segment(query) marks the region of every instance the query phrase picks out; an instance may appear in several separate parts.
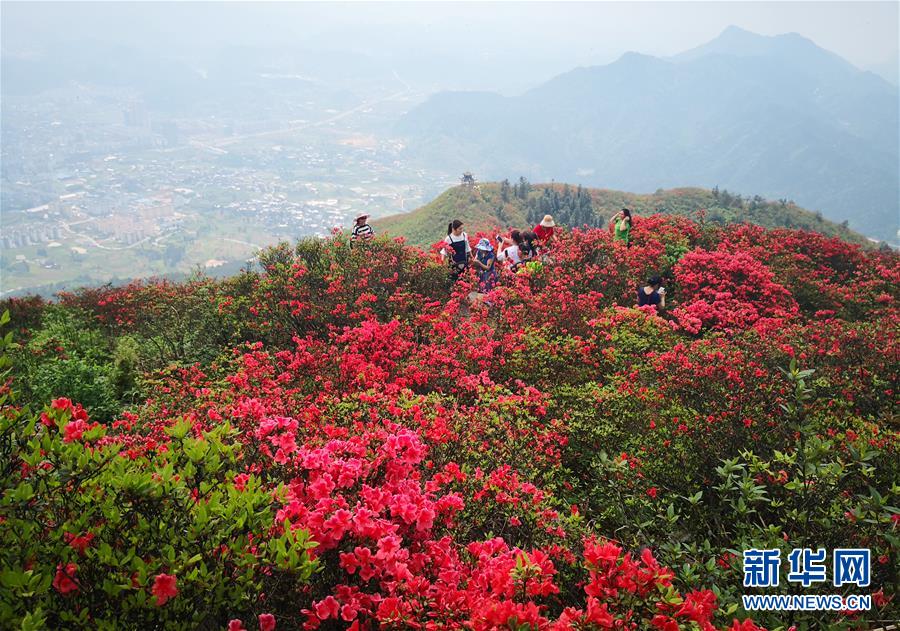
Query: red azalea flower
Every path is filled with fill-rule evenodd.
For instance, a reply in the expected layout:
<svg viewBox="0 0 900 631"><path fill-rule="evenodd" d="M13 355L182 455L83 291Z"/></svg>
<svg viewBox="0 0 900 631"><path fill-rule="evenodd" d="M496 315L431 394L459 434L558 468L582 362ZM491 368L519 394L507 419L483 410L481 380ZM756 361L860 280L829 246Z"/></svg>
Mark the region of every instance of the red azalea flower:
<svg viewBox="0 0 900 631"><path fill-rule="evenodd" d="M651 625L661 631L679 631L679 626L677 621L664 615L658 614L651 621Z"/></svg>
<svg viewBox="0 0 900 631"><path fill-rule="evenodd" d="M276 623L275 616L269 613L259 614L258 619L260 631L274 631L276 627Z"/></svg>
<svg viewBox="0 0 900 631"><path fill-rule="evenodd" d="M178 592L176 585L177 578L173 575L165 574L160 574L155 577L154 584L152 588L152 592L156 597L156 606L162 606L169 600L177 596Z"/></svg>
<svg viewBox="0 0 900 631"><path fill-rule="evenodd" d="M66 398L58 398L53 400L51 404L51 408L57 410L72 410L73 406L72 402Z"/></svg>
<svg viewBox="0 0 900 631"><path fill-rule="evenodd" d="M83 420L71 420L64 428L64 436L63 441L67 443L79 440L81 440L83 434L88 428L88 424Z"/></svg>
<svg viewBox="0 0 900 631"><path fill-rule="evenodd" d="M234 486L236 490L240 491L244 491L247 483L250 477L247 473L242 473L235 476L234 481Z"/></svg>
<svg viewBox="0 0 900 631"><path fill-rule="evenodd" d="M53 587L62 594L65 595L78 590L78 586L74 579L78 566L73 563L69 563L64 566L60 563L57 567L57 571L52 583Z"/></svg>
<svg viewBox="0 0 900 631"><path fill-rule="evenodd" d="M315 604L314 607L316 614L321 620L326 620L330 618L338 619L340 604L333 596L328 596L323 600Z"/></svg>
<svg viewBox="0 0 900 631"><path fill-rule="evenodd" d="M84 554L94 537L94 534L90 532L84 535L76 535L66 532L63 537L69 545L80 554Z"/></svg>
<svg viewBox="0 0 900 631"><path fill-rule="evenodd" d="M402 602L399 598L393 597L389 597L382 600L377 611L377 616L380 621L386 621L398 618L403 615L402 608Z"/></svg>
<svg viewBox="0 0 900 631"><path fill-rule="evenodd" d="M729 629L729 631L766 631L761 627L757 626L751 619L747 619L742 622L734 618L732 626Z"/></svg>

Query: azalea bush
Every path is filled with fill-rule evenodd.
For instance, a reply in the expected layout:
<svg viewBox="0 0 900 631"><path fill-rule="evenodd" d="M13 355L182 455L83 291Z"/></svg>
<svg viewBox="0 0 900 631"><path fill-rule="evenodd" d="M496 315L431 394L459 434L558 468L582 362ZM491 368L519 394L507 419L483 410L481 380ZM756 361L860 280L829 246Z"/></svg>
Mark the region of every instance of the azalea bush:
<svg viewBox="0 0 900 631"><path fill-rule="evenodd" d="M679 291L679 299L684 302L674 312L687 331L696 333L704 326L726 330L743 330L758 324L779 325L796 314L798 308L790 293L781 285L775 282L773 273L747 253L722 251L709 252L698 250L685 254L674 267L674 275Z"/></svg>
<svg viewBox="0 0 900 631"><path fill-rule="evenodd" d="M151 281L76 291L55 301L7 300L14 337L4 338L0 507L0 619L3 627L303 629L327 628L530 629L852 629L898 617L899 444L896 424L900 257L799 231L699 224L681 217L636 217L629 248L601 229L558 230L546 261L514 273L503 267L498 286L481 301L468 300L479 284L472 270L453 285L439 257L383 236L361 244L339 237L278 245L260 254L260 268L219 280L197 277L180 284ZM872 611L858 614L743 612L741 550L751 548L863 547L873 550ZM638 285L657 273L666 276L668 309L634 306Z"/></svg>
<svg viewBox="0 0 900 631"><path fill-rule="evenodd" d="M167 428L168 444L150 445L132 433L135 420L127 415L109 426L93 421L82 406L61 397L38 413L15 407L15 391L7 387L0 397L0 459L3 469L0 504L1 617L6 626L17 620L23 628L98 628L145 627L149 624L188 629L226 624L229 615L248 615L265 607L267 597L273 607L305 586L316 567L308 552L315 546L305 531L279 531L273 524L272 492L254 476L238 473L242 447L227 424L195 435L189 422L179 421Z"/></svg>

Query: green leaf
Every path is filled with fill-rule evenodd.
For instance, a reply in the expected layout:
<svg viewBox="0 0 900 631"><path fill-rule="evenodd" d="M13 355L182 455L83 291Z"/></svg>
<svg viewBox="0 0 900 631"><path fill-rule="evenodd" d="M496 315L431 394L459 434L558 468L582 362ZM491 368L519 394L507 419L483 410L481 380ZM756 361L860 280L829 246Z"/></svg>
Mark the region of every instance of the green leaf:
<svg viewBox="0 0 900 631"><path fill-rule="evenodd" d="M20 631L39 631L46 628L46 616L40 607L26 614L23 618L20 627ZM8 310L4 315L8 318Z"/></svg>
<svg viewBox="0 0 900 631"><path fill-rule="evenodd" d="M0 584L4 585L5 587L12 588L18 587L24 585L26 578L24 574L13 570L4 570L0 575Z"/></svg>

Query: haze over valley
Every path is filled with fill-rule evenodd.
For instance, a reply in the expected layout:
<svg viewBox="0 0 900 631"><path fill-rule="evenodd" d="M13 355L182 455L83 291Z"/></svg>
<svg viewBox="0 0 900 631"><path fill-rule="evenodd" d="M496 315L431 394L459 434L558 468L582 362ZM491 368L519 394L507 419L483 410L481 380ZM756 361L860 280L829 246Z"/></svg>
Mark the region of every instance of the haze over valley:
<svg viewBox="0 0 900 631"><path fill-rule="evenodd" d="M699 16L692 30L665 36L660 16L674 7L581 6L469 5L456 6L336 5L162 4L2 3L2 175L0 195L3 294L41 291L163 274L230 273L246 263L261 246L305 236L326 236L363 211L377 219L426 206L471 169L480 180L526 179L646 193L677 187L727 188L732 193L794 203L877 241L897 242L900 187L896 32L871 16L897 17L896 5L863 7L859 24L848 23L835 7L825 7L810 33L783 35L817 7L772 9L764 24L741 2L728 9L684 5L682 11Z"/></svg>

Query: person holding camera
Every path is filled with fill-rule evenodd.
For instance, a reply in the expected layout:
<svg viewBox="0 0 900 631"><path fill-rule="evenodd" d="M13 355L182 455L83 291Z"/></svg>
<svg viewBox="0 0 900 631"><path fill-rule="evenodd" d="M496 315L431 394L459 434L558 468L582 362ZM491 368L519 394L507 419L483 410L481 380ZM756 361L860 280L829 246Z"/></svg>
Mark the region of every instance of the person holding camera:
<svg viewBox="0 0 900 631"><path fill-rule="evenodd" d="M522 248L524 244L524 240L519 230L514 229L510 233L510 237L506 238L501 235L497 235L498 247L498 252L497 261L502 262L507 262L513 271L517 270L523 259L521 247Z"/></svg>
<svg viewBox="0 0 900 631"><path fill-rule="evenodd" d="M540 254L540 250L536 233L532 231L526 231L521 233L522 239L522 243L520 246L520 254L523 261L537 260Z"/></svg>

